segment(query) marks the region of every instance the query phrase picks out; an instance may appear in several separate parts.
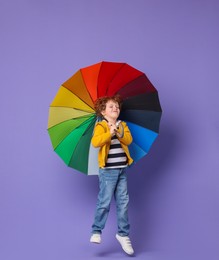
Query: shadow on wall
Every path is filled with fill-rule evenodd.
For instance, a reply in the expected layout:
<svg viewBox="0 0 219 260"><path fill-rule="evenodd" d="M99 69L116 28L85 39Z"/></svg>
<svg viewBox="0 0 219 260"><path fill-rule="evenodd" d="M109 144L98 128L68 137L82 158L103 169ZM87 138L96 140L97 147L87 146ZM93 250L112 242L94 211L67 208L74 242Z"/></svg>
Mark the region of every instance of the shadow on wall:
<svg viewBox="0 0 219 260"><path fill-rule="evenodd" d="M171 167L171 163L175 158L178 149L176 131L174 131L173 125L167 124L160 129L160 134L146 157L142 159L134 166L129 171L129 184L130 202L129 211L131 226L131 238L133 238L133 244L138 252L154 250L151 240L153 237L154 230L156 229L156 219L157 217L153 211L154 198L158 192L160 187L162 188L162 183L164 178L168 178L169 170Z"/></svg>

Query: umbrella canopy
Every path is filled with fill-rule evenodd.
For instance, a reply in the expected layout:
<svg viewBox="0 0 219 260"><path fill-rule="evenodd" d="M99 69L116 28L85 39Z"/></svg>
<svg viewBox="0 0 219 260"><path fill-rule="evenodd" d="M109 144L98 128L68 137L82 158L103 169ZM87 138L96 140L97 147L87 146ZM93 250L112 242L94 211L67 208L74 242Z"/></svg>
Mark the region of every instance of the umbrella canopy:
<svg viewBox="0 0 219 260"><path fill-rule="evenodd" d="M94 109L94 102L98 97L107 96L112 96L119 93L123 100L122 110L119 119L126 122L133 136L133 141L129 148L132 157L135 163L147 154L152 144L158 135L161 115L162 112L157 91L145 74L126 63L112 62L106 62L104 61L81 69L61 85L56 95L49 108L48 131L54 150L64 161L69 166L79 171L88 175L98 175L98 161L97 159L98 149L93 147L90 142L92 137L94 127L97 119Z"/></svg>

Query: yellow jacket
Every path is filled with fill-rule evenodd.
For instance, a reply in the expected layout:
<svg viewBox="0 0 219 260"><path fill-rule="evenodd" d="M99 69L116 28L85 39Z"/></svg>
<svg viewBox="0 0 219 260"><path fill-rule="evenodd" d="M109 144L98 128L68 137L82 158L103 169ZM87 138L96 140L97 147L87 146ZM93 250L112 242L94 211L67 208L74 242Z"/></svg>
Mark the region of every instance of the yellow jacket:
<svg viewBox="0 0 219 260"><path fill-rule="evenodd" d="M103 121L99 122L96 123L93 136L91 140L92 145L97 148L98 147L100 147L98 155L98 160L99 166L100 168L104 167L106 162L108 153L109 151L111 140L111 136L109 128L107 123L104 119ZM134 161L131 157L129 152L128 145L130 145L132 141L132 136L128 127L126 123L122 121L121 123L123 127L124 131L124 135L121 138L117 136L126 155L128 160L128 165L129 165ZM121 131L121 128L120 130L117 131Z"/></svg>

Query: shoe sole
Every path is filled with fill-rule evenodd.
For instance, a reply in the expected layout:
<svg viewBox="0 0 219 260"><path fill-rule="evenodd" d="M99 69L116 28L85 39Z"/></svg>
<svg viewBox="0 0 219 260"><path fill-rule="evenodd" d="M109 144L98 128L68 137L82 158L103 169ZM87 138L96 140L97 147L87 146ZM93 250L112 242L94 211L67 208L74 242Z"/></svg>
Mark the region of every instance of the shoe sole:
<svg viewBox="0 0 219 260"><path fill-rule="evenodd" d="M95 241L89 241L92 243L96 244L100 244L102 242L95 242L97 241L93 242Z"/></svg>

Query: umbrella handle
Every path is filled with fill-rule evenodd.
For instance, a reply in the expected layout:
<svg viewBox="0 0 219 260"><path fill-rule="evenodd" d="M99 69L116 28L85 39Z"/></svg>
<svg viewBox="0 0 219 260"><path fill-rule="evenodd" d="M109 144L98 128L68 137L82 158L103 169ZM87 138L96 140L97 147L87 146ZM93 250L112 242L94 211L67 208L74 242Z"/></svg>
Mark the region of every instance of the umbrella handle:
<svg viewBox="0 0 219 260"><path fill-rule="evenodd" d="M117 137L122 138L124 135L124 128L122 124L121 125L121 121L118 121L116 124L117 130L118 130L120 131L116 131L116 133Z"/></svg>

